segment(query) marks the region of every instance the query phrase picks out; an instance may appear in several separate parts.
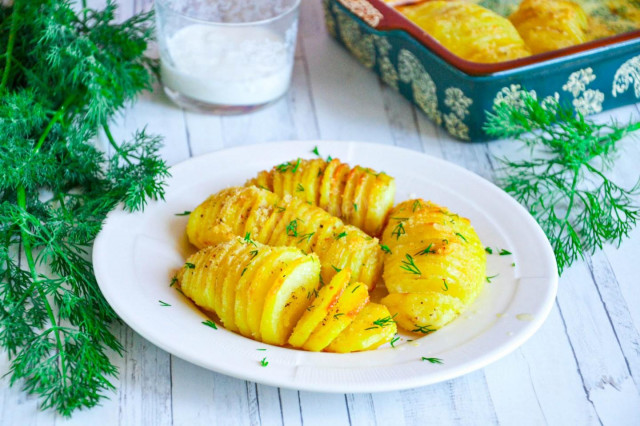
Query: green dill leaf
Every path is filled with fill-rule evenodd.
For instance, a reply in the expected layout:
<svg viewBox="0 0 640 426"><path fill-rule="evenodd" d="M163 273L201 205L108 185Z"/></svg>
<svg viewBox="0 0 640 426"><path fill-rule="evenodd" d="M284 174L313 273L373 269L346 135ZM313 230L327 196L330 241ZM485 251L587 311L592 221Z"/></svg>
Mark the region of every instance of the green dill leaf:
<svg viewBox="0 0 640 426"><path fill-rule="evenodd" d="M391 347L394 348L395 348L395 344L400 338L399 336L395 336L390 342Z"/></svg>
<svg viewBox="0 0 640 426"><path fill-rule="evenodd" d="M400 269L404 270L412 274L419 275L421 275L421 272L415 263L413 257L407 253L406 255L405 253L405 259L401 263Z"/></svg>
<svg viewBox="0 0 640 426"><path fill-rule="evenodd" d="M311 152L317 156L320 157L322 156L320 154L317 146L315 146L313 150Z"/></svg>
<svg viewBox="0 0 640 426"><path fill-rule="evenodd" d="M429 325L422 326L415 324L414 325L415 328L411 330L412 332L417 333L429 334L436 331L435 329L431 328L431 326Z"/></svg>
<svg viewBox="0 0 640 426"><path fill-rule="evenodd" d="M621 187L606 175L614 163L614 155L618 142L629 134L640 129L640 122L625 124L615 122L600 124L586 118L569 105L562 105L551 97L541 101L533 94L524 90L518 102L496 104L488 117L484 127L489 135L504 138L513 138L529 147L530 151L525 160L498 159L500 163L498 184L526 208L539 224L547 236L555 254L559 273L589 252L593 253L607 243L620 244L629 234L640 218L640 207L637 196L640 192L640 178L632 188Z"/></svg>
<svg viewBox="0 0 640 426"><path fill-rule="evenodd" d="M185 265L184 263L185 268L190 269L195 269L195 264L189 262L185 262Z"/></svg>
<svg viewBox="0 0 640 426"><path fill-rule="evenodd" d="M260 361L260 365L263 367L267 367L269 363L266 358L266 357L261 360Z"/></svg>
<svg viewBox="0 0 640 426"><path fill-rule="evenodd" d="M454 234L458 236L464 241L467 242L466 236L465 238L461 233L457 232Z"/></svg>
<svg viewBox="0 0 640 426"><path fill-rule="evenodd" d="M203 321L202 324L214 329L218 329L217 325L211 320L205 320L207 321Z"/></svg>
<svg viewBox="0 0 640 426"><path fill-rule="evenodd" d="M337 272L339 272L343 269L337 267L333 265L331 265L333 269Z"/></svg>
<svg viewBox="0 0 640 426"><path fill-rule="evenodd" d="M485 252L489 254L493 254L493 249L490 247L485 247Z"/></svg>
<svg viewBox="0 0 640 426"><path fill-rule="evenodd" d="M344 231L339 234L338 234L334 237L336 241L337 240L338 240L342 238L347 236L347 232L344 232Z"/></svg>
<svg viewBox="0 0 640 426"><path fill-rule="evenodd" d="M500 275L498 274L491 276L486 276L486 282L488 283L492 283L492 279L493 279Z"/></svg>
<svg viewBox="0 0 640 426"><path fill-rule="evenodd" d="M392 252L388 246L386 245L382 245L381 243L380 247L382 251L388 254L392 254Z"/></svg>
<svg viewBox="0 0 640 426"><path fill-rule="evenodd" d="M296 187L296 192L304 192L305 190L305 188L301 185L303 184L298 183Z"/></svg>
<svg viewBox="0 0 640 426"><path fill-rule="evenodd" d="M418 209L422 207L420 200L415 200L412 206L412 212L414 212Z"/></svg>
<svg viewBox="0 0 640 426"><path fill-rule="evenodd" d="M170 282L169 287L173 287L178 281L178 280L177 276L173 276Z"/></svg>
<svg viewBox="0 0 640 426"><path fill-rule="evenodd" d="M295 220L290 221L286 228L286 232L287 236L294 237L298 237L297 225L298 227L297 219L293 219Z"/></svg>
<svg viewBox="0 0 640 426"><path fill-rule="evenodd" d="M172 305L161 300L158 300L159 304L164 307L167 307Z"/></svg>
<svg viewBox="0 0 640 426"><path fill-rule="evenodd" d="M433 364L443 364L443 363L442 359L438 358L422 357L421 360L429 362Z"/></svg>
<svg viewBox="0 0 640 426"><path fill-rule="evenodd" d="M499 253L499 256L513 255L512 254L510 251L503 249L501 249Z"/></svg>
<svg viewBox="0 0 640 426"><path fill-rule="evenodd" d="M185 211L181 213L176 213L175 216L187 216L191 214L191 211Z"/></svg>
<svg viewBox="0 0 640 426"><path fill-rule="evenodd" d="M426 248L420 251L415 254L416 256L421 255L425 255L431 253L436 253L431 251L431 247L433 246L433 243L430 243Z"/></svg>

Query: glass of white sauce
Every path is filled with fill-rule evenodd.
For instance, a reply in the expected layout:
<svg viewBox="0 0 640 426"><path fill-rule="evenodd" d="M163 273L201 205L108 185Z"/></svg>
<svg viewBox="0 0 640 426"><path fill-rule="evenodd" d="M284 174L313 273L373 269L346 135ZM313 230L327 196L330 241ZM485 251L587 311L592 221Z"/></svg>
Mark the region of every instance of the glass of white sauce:
<svg viewBox="0 0 640 426"><path fill-rule="evenodd" d="M252 111L273 103L285 94L289 88L293 68L300 0L156 0L157 38L160 52L162 84L167 95L177 104L188 109L219 114L234 114Z"/></svg>

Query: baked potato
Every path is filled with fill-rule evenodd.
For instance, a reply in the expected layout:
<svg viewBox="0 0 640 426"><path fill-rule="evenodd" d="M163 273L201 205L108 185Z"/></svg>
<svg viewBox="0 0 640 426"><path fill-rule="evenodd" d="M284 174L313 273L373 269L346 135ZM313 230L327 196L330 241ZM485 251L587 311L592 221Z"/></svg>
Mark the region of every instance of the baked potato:
<svg viewBox="0 0 640 426"><path fill-rule="evenodd" d="M257 242L274 246L296 247L306 253L315 252L321 261L321 275L324 282L329 282L338 271L348 268L351 272L351 281L364 283L367 288L373 288L381 276L382 262L382 253L377 239L369 236L356 227L345 224L322 209L297 198L288 195L282 198L270 191L255 187L237 187L223 190L211 196L194 210L190 215L187 230L189 241L198 248L227 241L231 238L248 236Z"/></svg>
<svg viewBox="0 0 640 426"><path fill-rule="evenodd" d="M303 254L297 249L290 247L271 247L255 242L248 238L235 238L220 244L208 246L189 257L177 275L177 281L182 292L204 310L216 314L225 328L256 340L275 345L289 344L294 347L315 351L325 350L340 352L349 352L372 349L391 340L395 331L395 323L391 325L389 311L380 305L366 309L369 299L365 284L359 283L350 283L351 273L347 270L339 272L327 285L320 286L320 264L316 254ZM375 331L362 329L367 322L384 325L385 330ZM366 312L364 319L359 316L359 312Z"/></svg>
<svg viewBox="0 0 640 426"><path fill-rule="evenodd" d="M298 158L298 159L279 165L268 171L261 171L257 177L248 181L245 186L255 186L273 191L280 196L290 195L313 205L318 206L348 224L358 227L373 236L379 236L388 213L392 207L395 195L395 180L383 172L379 173L371 169L359 166L353 168L337 159L328 162L322 159L307 160Z"/></svg>
<svg viewBox="0 0 640 426"><path fill-rule="evenodd" d="M510 15L509 19L534 54L561 49L588 41L586 32L588 25L588 17L580 5L571 1L563 0L523 0L516 11Z"/></svg>
<svg viewBox="0 0 640 426"><path fill-rule="evenodd" d="M440 206L421 199L413 199L399 204L391 212L388 224L383 233L382 242L386 249L383 278L389 294L380 302L387 306L392 314L397 314L398 324L407 330L426 333L434 331L453 319L469 304L473 301L481 290L486 277L486 254L478 236L468 220Z"/></svg>
<svg viewBox="0 0 640 426"><path fill-rule="evenodd" d="M422 29L455 55L472 62L493 63L517 59L532 55L530 50L509 20L481 6L463 1L428 1L426 2L398 7L399 12Z"/></svg>

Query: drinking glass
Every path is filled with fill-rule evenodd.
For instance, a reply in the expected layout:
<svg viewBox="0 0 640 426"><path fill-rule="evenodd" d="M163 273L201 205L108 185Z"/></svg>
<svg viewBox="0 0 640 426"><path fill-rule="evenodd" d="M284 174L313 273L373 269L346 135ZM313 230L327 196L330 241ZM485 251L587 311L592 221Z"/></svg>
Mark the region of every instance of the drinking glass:
<svg viewBox="0 0 640 426"><path fill-rule="evenodd" d="M285 94L290 84L294 58L300 0L156 0L157 39L160 52L161 78L164 89L169 98L179 105L192 110L222 114L230 114L248 112L268 105Z"/></svg>

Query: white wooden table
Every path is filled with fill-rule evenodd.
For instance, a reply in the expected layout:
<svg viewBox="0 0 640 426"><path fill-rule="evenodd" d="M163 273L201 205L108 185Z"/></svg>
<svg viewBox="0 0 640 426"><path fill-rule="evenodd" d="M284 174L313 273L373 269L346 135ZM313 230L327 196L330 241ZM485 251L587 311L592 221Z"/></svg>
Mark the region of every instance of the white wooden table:
<svg viewBox="0 0 640 426"><path fill-rule="evenodd" d="M157 348L124 325L114 327L126 350L124 358L113 357L121 372L116 392L98 408L76 413L70 421L37 409L37 400L8 385L4 378L0 387L0 425L41 425L64 424L87 425L278 425L421 425L425 424L584 425L640 425L640 227L619 248L609 247L566 271L561 278L556 304L541 330L514 353L480 371L447 382L416 389L376 394L320 394L280 389L231 378L194 366ZM303 139L359 140L406 147L457 163L488 179L493 179L493 156L514 148L512 141L473 144L454 141L435 127L405 99L381 83L373 73L364 69L325 33L319 0L303 0L300 32L292 87L287 96L272 107L250 115L230 117L205 116L179 110L158 90L141 98L118 122L116 136L123 137L148 124L148 131L165 135L164 156L170 164L222 148L280 140ZM629 139L620 145L621 153L614 172L615 179L629 187L640 174L640 142ZM638 105L600 115L603 120L613 116L621 120L640 120ZM141 1L121 2L121 16L126 17L148 5ZM7 361L2 357L0 373L7 371Z"/></svg>

